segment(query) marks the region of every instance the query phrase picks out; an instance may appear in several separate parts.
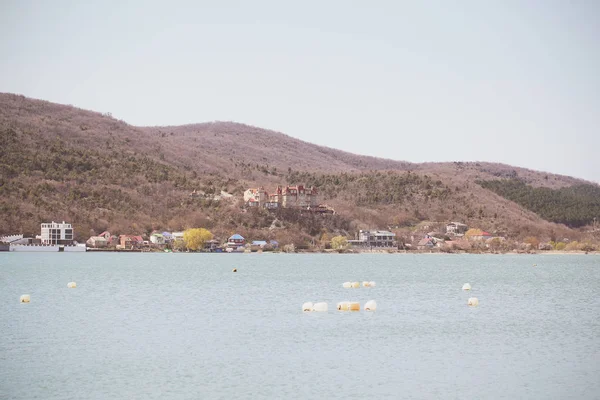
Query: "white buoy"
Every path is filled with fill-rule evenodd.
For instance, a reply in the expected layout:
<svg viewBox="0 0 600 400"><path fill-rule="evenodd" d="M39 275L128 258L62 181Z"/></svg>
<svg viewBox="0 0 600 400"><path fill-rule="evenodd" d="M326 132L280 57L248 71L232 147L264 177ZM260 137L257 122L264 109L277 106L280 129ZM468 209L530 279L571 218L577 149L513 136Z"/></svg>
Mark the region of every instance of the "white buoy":
<svg viewBox="0 0 600 400"><path fill-rule="evenodd" d="M337 309L340 311L360 311L360 303L356 302L344 301L337 304Z"/></svg>
<svg viewBox="0 0 600 400"><path fill-rule="evenodd" d="M364 310L367 311L375 311L377 307L376 301L374 300L369 300L364 306Z"/></svg>
<svg viewBox="0 0 600 400"><path fill-rule="evenodd" d="M344 282L343 285L344 288L350 288L352 287L352 283L350 282Z"/></svg>
<svg viewBox="0 0 600 400"><path fill-rule="evenodd" d="M76 288L77 284L76 286L76 282L69 282L67 285L68 288Z"/></svg>
<svg viewBox="0 0 600 400"><path fill-rule="evenodd" d="M369 284L370 287L375 287L376 285L377 284L373 281L370 281Z"/></svg>
<svg viewBox="0 0 600 400"><path fill-rule="evenodd" d="M311 302L307 302L302 305L302 311L305 312L309 312L313 310L313 303Z"/></svg>
<svg viewBox="0 0 600 400"><path fill-rule="evenodd" d="M30 301L30 295L26 294L25 295L21 295L20 298L20 302L23 303L29 303Z"/></svg>
<svg viewBox="0 0 600 400"><path fill-rule="evenodd" d="M467 290L471 290L471 285L469 283L465 283L462 288L462 290L469 291Z"/></svg>
<svg viewBox="0 0 600 400"><path fill-rule="evenodd" d="M477 298L473 297L468 299L468 306L478 306L479 302Z"/></svg>
<svg viewBox="0 0 600 400"><path fill-rule="evenodd" d="M352 288L358 288L360 287L360 283L358 282L352 282Z"/></svg>
<svg viewBox="0 0 600 400"><path fill-rule="evenodd" d="M318 302L320 303L315 303L313 306L312 311L317 312L327 312L328 310L328 304L325 302Z"/></svg>
<svg viewBox="0 0 600 400"><path fill-rule="evenodd" d="M363 281L362 283L363 287L368 287L370 286L370 282L368 281Z"/></svg>

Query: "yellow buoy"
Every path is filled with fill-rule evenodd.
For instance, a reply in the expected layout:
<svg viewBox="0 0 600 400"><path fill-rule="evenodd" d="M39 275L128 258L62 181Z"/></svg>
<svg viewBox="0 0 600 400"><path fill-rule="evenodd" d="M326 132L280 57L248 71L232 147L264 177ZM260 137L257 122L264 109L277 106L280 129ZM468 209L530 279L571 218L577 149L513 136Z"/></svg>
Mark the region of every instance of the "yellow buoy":
<svg viewBox="0 0 600 400"><path fill-rule="evenodd" d="M305 302L302 306L302 311L305 312L309 312L313 310L313 303L311 302Z"/></svg>
<svg viewBox="0 0 600 400"><path fill-rule="evenodd" d="M352 284L352 288L358 288L360 287L360 283L358 282L353 282Z"/></svg>
<svg viewBox="0 0 600 400"><path fill-rule="evenodd" d="M471 285L469 283L465 283L462 288L462 290L469 291L467 290L471 290Z"/></svg>
<svg viewBox="0 0 600 400"><path fill-rule="evenodd" d="M374 300L370 300L365 304L364 309L366 311L375 311L377 307L376 301Z"/></svg>
<svg viewBox="0 0 600 400"><path fill-rule="evenodd" d="M30 301L30 295L26 294L25 295L21 295L20 300L21 303L29 303Z"/></svg>
<svg viewBox="0 0 600 400"><path fill-rule="evenodd" d="M76 286L76 282L69 282L67 285L68 288L76 288L77 284Z"/></svg>
<svg viewBox="0 0 600 400"><path fill-rule="evenodd" d="M337 309L340 311L360 311L360 303L356 302L355 302L344 301L337 304Z"/></svg>
<svg viewBox="0 0 600 400"><path fill-rule="evenodd" d="M468 299L468 306L478 306L479 302L477 298L473 297Z"/></svg>

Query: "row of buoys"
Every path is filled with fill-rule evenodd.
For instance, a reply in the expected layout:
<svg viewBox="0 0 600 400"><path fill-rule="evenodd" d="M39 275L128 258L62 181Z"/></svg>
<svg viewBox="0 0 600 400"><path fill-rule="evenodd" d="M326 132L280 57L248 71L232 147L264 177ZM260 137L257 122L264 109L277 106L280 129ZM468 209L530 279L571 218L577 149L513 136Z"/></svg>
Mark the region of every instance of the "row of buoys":
<svg viewBox="0 0 600 400"><path fill-rule="evenodd" d="M302 311L305 312L327 312L328 310L328 304L325 302L319 302L315 303L309 302L307 302L302 305Z"/></svg>
<svg viewBox="0 0 600 400"><path fill-rule="evenodd" d="M359 288L360 286L360 282L344 282L342 286L345 288ZM373 281L363 281L362 283L363 287L372 287L376 286L376 283Z"/></svg>
<svg viewBox="0 0 600 400"><path fill-rule="evenodd" d="M20 303L28 303L32 300L31 299L29 294L25 294L20 296ZM68 282L67 285L68 288L75 288L77 287L76 282Z"/></svg>
<svg viewBox="0 0 600 400"><path fill-rule="evenodd" d="M313 303L311 302L307 302L302 305L302 312L328 312L328 306L326 302ZM344 301L337 304L336 308L340 311L360 311L361 307L359 302ZM375 311L377 307L376 300L369 300L364 306L364 311Z"/></svg>
<svg viewBox="0 0 600 400"><path fill-rule="evenodd" d="M474 307L479 305L479 302L477 298L475 297L470 297L467 302L468 306L474 306ZM462 288L463 291L469 291L471 290L471 286L469 283L465 283Z"/></svg>

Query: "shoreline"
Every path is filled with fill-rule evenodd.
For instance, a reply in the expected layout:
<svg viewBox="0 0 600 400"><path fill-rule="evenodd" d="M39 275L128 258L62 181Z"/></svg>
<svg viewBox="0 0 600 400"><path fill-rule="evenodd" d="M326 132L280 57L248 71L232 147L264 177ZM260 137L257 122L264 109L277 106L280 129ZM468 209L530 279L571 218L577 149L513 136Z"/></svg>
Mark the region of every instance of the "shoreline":
<svg viewBox="0 0 600 400"><path fill-rule="evenodd" d="M584 251L580 250L570 251L559 250L537 251L515 251L503 252L481 251L476 252L460 251L447 252L441 251L419 250L362 250L358 251L352 250L339 251L335 250L321 250L317 251L305 250L299 250L294 252L274 251L230 252L232 253L222 252L191 252L179 251L147 250L135 249L131 250L119 249L87 249L86 253L132 253L155 254L251 254L342 254L346 255L367 254L389 254L408 255L412 254L427 255L462 255L466 254L471 255L546 255L600 255L600 251Z"/></svg>

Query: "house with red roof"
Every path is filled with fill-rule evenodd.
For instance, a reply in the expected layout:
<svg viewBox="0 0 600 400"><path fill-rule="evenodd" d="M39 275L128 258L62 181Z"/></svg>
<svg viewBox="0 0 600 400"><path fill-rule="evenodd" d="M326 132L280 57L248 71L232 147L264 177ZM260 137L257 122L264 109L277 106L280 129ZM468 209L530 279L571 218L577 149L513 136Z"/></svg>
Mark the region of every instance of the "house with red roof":
<svg viewBox="0 0 600 400"><path fill-rule="evenodd" d="M143 240L142 236L130 235L121 235L119 236L119 240L120 246L124 249L132 249L141 247L143 244Z"/></svg>

